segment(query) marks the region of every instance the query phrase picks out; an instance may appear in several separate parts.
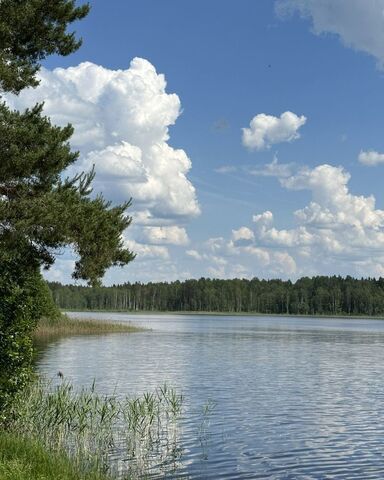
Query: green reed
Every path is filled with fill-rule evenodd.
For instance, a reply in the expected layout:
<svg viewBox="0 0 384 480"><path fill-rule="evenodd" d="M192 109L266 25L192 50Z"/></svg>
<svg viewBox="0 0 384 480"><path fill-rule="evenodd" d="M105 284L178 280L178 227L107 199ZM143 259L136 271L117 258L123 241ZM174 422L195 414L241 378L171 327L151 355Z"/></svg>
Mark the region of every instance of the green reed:
<svg viewBox="0 0 384 480"><path fill-rule="evenodd" d="M144 329L131 324L98 319L81 319L68 317L67 315L61 314L57 317L45 317L41 318L34 333L34 338L35 342L43 342L56 337L72 335L81 335L115 333L132 333L144 331Z"/></svg>
<svg viewBox="0 0 384 480"><path fill-rule="evenodd" d="M115 395L102 395L97 393L94 382L90 388L76 391L70 383L63 379L57 385L41 380L32 385L15 404L11 428L16 435L38 440L49 450L55 452L65 451L79 468L85 471L92 469L120 478L132 478L145 476L147 472L154 470L165 473L177 468L180 456L178 421L182 413L184 398L176 390L165 385L150 393L134 398L121 398Z"/></svg>

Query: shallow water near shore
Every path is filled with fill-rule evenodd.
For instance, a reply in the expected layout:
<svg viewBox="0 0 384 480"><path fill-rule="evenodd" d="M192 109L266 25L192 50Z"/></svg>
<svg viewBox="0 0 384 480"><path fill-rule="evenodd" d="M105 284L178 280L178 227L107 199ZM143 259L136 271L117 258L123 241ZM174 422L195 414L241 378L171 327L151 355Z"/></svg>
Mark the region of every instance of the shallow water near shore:
<svg viewBox="0 0 384 480"><path fill-rule="evenodd" d="M384 478L384 321L364 319L328 319L310 318L172 315L137 315L89 312L69 314L74 316L131 322L152 330L129 334L124 333L60 338L44 347L37 359L37 370L51 378L59 371L76 386L89 386L95 378L98 392L122 395L136 395L153 390L164 382L185 394L186 400L179 441L181 455L176 472L169 474L174 478L228 478L232 479L259 478L294 479L358 478L365 479Z"/></svg>

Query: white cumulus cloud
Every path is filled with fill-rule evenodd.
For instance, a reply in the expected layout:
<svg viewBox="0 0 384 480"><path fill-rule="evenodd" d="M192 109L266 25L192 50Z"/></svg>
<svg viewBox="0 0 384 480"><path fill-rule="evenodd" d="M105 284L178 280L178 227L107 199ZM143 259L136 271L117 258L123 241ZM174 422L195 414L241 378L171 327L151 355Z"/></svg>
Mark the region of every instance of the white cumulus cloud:
<svg viewBox="0 0 384 480"><path fill-rule="evenodd" d="M376 58L379 66L384 67L384 0L276 0L276 12L282 17L298 12L301 16L312 20L312 29L315 34L330 33L338 36L344 45L369 54Z"/></svg>
<svg viewBox="0 0 384 480"><path fill-rule="evenodd" d="M252 230L247 227L242 227L237 230L232 230L232 238L235 242L241 240L253 240L254 238L254 234Z"/></svg>
<svg viewBox="0 0 384 480"><path fill-rule="evenodd" d="M189 250L187 250L186 253L189 256L195 259L196 260L202 260L203 258L201 254L197 251L193 249Z"/></svg>
<svg viewBox="0 0 384 480"><path fill-rule="evenodd" d="M155 245L150 245L139 243L132 239L125 239L125 246L136 253L141 260L141 257L151 257L149 258L159 257L163 259L169 259L169 252L167 248L163 246Z"/></svg>
<svg viewBox="0 0 384 480"><path fill-rule="evenodd" d="M366 197L354 195L350 193L347 185L351 175L342 168L325 164L312 169L305 169L289 179L280 180L286 188L298 190L306 189L312 191L312 202L305 208L295 212L296 216L301 223L321 226L338 227L343 227L347 225L361 229L381 229L384 225L384 211L375 209L375 200L373 196Z"/></svg>
<svg viewBox="0 0 384 480"><path fill-rule="evenodd" d="M125 243L138 255L135 264L143 259L170 259L170 251L163 245L187 245L188 237L184 225L190 219L199 215L200 211L195 189L188 176L191 166L191 161L185 151L169 145L169 127L174 124L181 113L180 99L176 94L167 92L165 77L157 72L154 66L143 58L134 58L126 70L113 70L87 62L68 68L57 68L52 71L42 68L39 74L40 85L34 89L26 89L18 96L8 94L3 97L11 107L22 110L39 102L44 102L44 113L50 117L53 123L63 126L71 122L75 130L71 143L72 147L80 152L80 160L65 173L70 176L80 171L88 171L95 165L96 176L93 184L95 194L102 192L107 199L120 203L132 197L133 203L130 212L134 220Z"/></svg>
<svg viewBox="0 0 384 480"><path fill-rule="evenodd" d="M187 245L189 242L188 236L185 228L180 227L176 226L167 226L163 227L144 227L142 231L143 236L144 240L151 244L164 244L183 245Z"/></svg>
<svg viewBox="0 0 384 480"><path fill-rule="evenodd" d="M378 268L363 272L361 265L384 264L384 211L376 208L374 196L353 195L347 186L351 175L342 168L324 164L311 169L303 169L290 178L280 180L281 184L290 190L310 190L312 198L308 205L294 212L297 226L289 229L279 229L273 226L273 218L270 211L254 216L256 242L266 248L289 248L291 253L302 266L304 272L312 270L325 273L329 272L346 271L357 274L373 274Z"/></svg>
<svg viewBox="0 0 384 480"><path fill-rule="evenodd" d="M364 165L369 166L375 166L379 164L384 163L384 154L371 150L369 151L360 151L358 158L359 162Z"/></svg>
<svg viewBox="0 0 384 480"><path fill-rule="evenodd" d="M254 223L258 225L261 229L267 225L271 225L273 222L273 213L270 211L266 211L260 214L254 215L253 215L252 219Z"/></svg>
<svg viewBox="0 0 384 480"><path fill-rule="evenodd" d="M310 192L311 198L308 204L292 213L292 226L284 228L279 227L278 222L270 210L253 215L251 224L234 230L226 237L210 238L199 250L199 258L203 258L211 269L222 277L231 277L234 273L233 266L243 266L242 275L250 278L254 276L270 278L277 277L294 279L306 275L319 275L348 274L358 276L379 276L384 272L384 210L376 208L375 197L358 195L351 192L349 186L350 174L342 167L323 164L312 168L302 168L289 177L279 177L280 184L289 191L306 190ZM213 256L226 259L226 263L215 265L212 260Z"/></svg>
<svg viewBox="0 0 384 480"><path fill-rule="evenodd" d="M286 111L278 117L261 113L257 115L251 120L249 128L242 128L243 132L242 139L243 145L252 150L260 150L270 148L271 145L283 142L290 142L299 138L300 136L298 129L305 124L307 120L305 116L299 116L292 112Z"/></svg>
<svg viewBox="0 0 384 480"><path fill-rule="evenodd" d="M187 177L191 162L186 153L169 145L169 127L175 123L180 113L180 101L177 95L167 93L164 75L157 73L153 65L145 59L135 58L127 70L112 70L87 62L66 69L58 68L52 71L43 68L39 74L40 84L37 88L24 90L19 96L7 95L6 99L11 106L21 109L31 106L35 103L44 101L44 112L58 125L74 124L75 132L71 142L72 146L80 151L81 157L72 171L87 170L94 164L96 169L95 192L102 191L107 197L119 202L133 197L135 211L146 210L153 218L188 218L198 215L200 211L194 187Z"/></svg>

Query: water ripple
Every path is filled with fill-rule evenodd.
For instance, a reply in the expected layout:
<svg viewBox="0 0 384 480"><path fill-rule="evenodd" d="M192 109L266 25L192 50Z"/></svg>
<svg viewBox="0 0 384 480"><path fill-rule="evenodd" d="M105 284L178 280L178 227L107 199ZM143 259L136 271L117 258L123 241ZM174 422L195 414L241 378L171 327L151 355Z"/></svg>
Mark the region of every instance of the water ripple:
<svg viewBox="0 0 384 480"><path fill-rule="evenodd" d="M48 346L39 358L39 370L50 376L61 371L77 385L89 385L94 377L101 391L138 394L155 388L164 381L181 390L187 398L181 434L182 461L178 470L166 478L219 479L384 479L384 449L382 443L384 432L384 322L367 320L241 317L143 316L101 314L105 318L129 321L151 327L153 331L129 335L121 334L104 336L67 338ZM154 472L151 478L165 478Z"/></svg>

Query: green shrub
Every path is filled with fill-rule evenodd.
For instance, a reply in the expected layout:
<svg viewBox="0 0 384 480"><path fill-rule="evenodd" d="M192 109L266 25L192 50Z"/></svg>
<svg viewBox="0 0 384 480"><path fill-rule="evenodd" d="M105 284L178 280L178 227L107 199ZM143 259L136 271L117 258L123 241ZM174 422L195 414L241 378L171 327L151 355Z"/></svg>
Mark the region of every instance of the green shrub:
<svg viewBox="0 0 384 480"><path fill-rule="evenodd" d="M37 324L39 318L45 314L56 315L57 311L53 304L51 295L37 267L31 267L28 259L22 258L22 254L14 254L11 259L2 257L0 264L0 423L6 422L8 408L16 396L25 386L32 377L31 365L33 354L33 349L31 335Z"/></svg>

